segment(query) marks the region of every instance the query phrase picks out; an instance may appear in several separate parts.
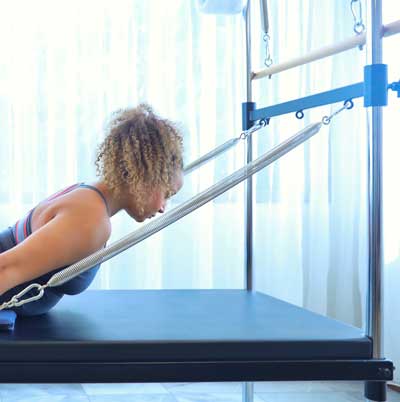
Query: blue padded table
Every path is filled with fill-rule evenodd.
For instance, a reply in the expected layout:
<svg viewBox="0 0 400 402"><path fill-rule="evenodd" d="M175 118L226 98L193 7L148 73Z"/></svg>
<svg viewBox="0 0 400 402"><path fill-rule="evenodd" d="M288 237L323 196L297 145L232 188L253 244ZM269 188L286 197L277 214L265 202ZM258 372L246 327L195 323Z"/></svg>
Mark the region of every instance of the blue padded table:
<svg viewBox="0 0 400 402"><path fill-rule="evenodd" d="M260 293L240 290L136 290L132 291L87 291L77 296L65 296L51 312L43 316L18 318L13 332L0 332L0 382L167 382L224 381L312 380L362 380L385 381L392 379L393 365L389 361L372 359L372 341L358 329Z"/></svg>

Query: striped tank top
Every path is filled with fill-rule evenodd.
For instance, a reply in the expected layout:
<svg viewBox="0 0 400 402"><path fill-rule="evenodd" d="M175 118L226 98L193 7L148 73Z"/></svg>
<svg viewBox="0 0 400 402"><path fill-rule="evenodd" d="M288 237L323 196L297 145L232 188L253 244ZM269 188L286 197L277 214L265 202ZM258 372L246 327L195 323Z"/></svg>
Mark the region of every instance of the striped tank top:
<svg viewBox="0 0 400 402"><path fill-rule="evenodd" d="M21 243L24 240L30 235L32 234L31 223L32 215L35 209L33 208L21 219L16 222L12 227L14 238L17 244ZM46 199L44 201L49 201L68 193L78 188L87 188L92 190L98 193L102 197L108 212L109 210L108 205L106 200L102 192L95 187L88 185L84 183L77 183L64 189L59 191Z"/></svg>
<svg viewBox="0 0 400 402"><path fill-rule="evenodd" d="M80 293L87 289L94 279L101 263L95 266L78 275L62 285L57 287L45 289L43 297L35 302L22 305L12 309L19 315L24 315L28 316L42 314L46 313L58 303L65 294L70 295L75 295ZM11 235L14 237L12 242L15 246L23 241L32 234L31 223L32 215L35 208L32 208L25 217L17 221L14 226L10 227ZM18 285L2 295L3 299L7 300L24 289L32 283L45 284L48 282L52 275L66 268L67 267L59 267L32 280ZM58 192L45 200L51 200L56 198L78 188L87 188L97 192L103 199L108 211L109 211L105 197L97 188L83 183L77 183ZM34 296L36 292L32 288L24 297Z"/></svg>

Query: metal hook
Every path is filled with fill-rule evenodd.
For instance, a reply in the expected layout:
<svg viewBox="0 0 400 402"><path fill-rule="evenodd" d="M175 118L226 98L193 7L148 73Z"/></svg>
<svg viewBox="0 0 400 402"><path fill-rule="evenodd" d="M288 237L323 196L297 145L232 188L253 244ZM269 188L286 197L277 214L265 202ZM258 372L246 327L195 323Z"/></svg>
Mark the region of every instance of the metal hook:
<svg viewBox="0 0 400 402"><path fill-rule="evenodd" d="M362 15L362 5L360 0L351 0L350 6L353 17L354 22L354 26L353 28L354 32L358 35L362 33L365 29L365 25L363 24ZM358 3L358 16L357 14L356 7L356 3Z"/></svg>
<svg viewBox="0 0 400 402"><path fill-rule="evenodd" d="M269 124L269 118L265 119L260 119L257 124L254 125L248 129L242 132L238 138L241 140L244 140L250 135L254 132L264 127L268 124Z"/></svg>
<svg viewBox="0 0 400 402"><path fill-rule="evenodd" d="M28 286L16 295L13 296L8 302L4 302L0 307L0 311L7 308L16 307L22 306L22 305L39 299L43 296L44 292L44 289L49 285L42 285L34 283ZM18 300L27 293L34 288L38 289L38 294L29 298L22 300Z"/></svg>
<svg viewBox="0 0 400 402"><path fill-rule="evenodd" d="M344 110L349 110L353 108L354 104L352 100L353 99L347 99L343 104L343 106L329 116L323 116L322 121L323 124L326 125L330 124L332 118Z"/></svg>
<svg viewBox="0 0 400 402"><path fill-rule="evenodd" d="M354 32L358 35L365 31L365 25L361 22L357 22L356 24L355 22L354 29L353 27Z"/></svg>
<svg viewBox="0 0 400 402"><path fill-rule="evenodd" d="M271 57L269 42L270 44L270 37L268 33L266 33L263 35L263 39L265 43L266 49L266 56L264 62L264 64L266 67L270 67L273 63L273 61Z"/></svg>

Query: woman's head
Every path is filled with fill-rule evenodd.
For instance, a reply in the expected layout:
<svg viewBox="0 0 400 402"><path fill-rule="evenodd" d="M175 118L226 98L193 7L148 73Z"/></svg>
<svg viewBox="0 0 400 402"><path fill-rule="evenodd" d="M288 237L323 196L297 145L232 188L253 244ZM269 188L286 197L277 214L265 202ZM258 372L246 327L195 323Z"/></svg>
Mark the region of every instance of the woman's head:
<svg viewBox="0 0 400 402"><path fill-rule="evenodd" d="M141 104L135 108L123 110L115 113L108 127L107 136L99 147L96 162L97 172L109 189L117 197L130 197L132 205L126 209L135 219L142 220L152 215L158 211L149 211L149 203L160 195L154 195L154 192L161 192L161 197L168 198L181 188L182 180L183 158L182 160L183 143L181 135L173 123L156 115L148 105ZM154 201L154 208L158 202Z"/></svg>

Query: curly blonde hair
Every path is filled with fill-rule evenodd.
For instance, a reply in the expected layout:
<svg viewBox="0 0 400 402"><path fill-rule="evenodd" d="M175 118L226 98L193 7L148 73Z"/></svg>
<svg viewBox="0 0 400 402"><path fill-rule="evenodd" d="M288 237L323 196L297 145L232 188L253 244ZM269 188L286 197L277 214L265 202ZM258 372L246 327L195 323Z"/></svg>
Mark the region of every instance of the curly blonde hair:
<svg viewBox="0 0 400 402"><path fill-rule="evenodd" d="M148 104L140 104L135 108L120 110L114 113L107 129L108 132L104 140L99 146L95 163L98 176L102 178L109 189L117 195L127 190L136 196L140 205L144 202L144 188L163 186L167 192L171 192L173 181L177 174L183 170L183 142L181 134L175 125L170 121L157 116Z"/></svg>

